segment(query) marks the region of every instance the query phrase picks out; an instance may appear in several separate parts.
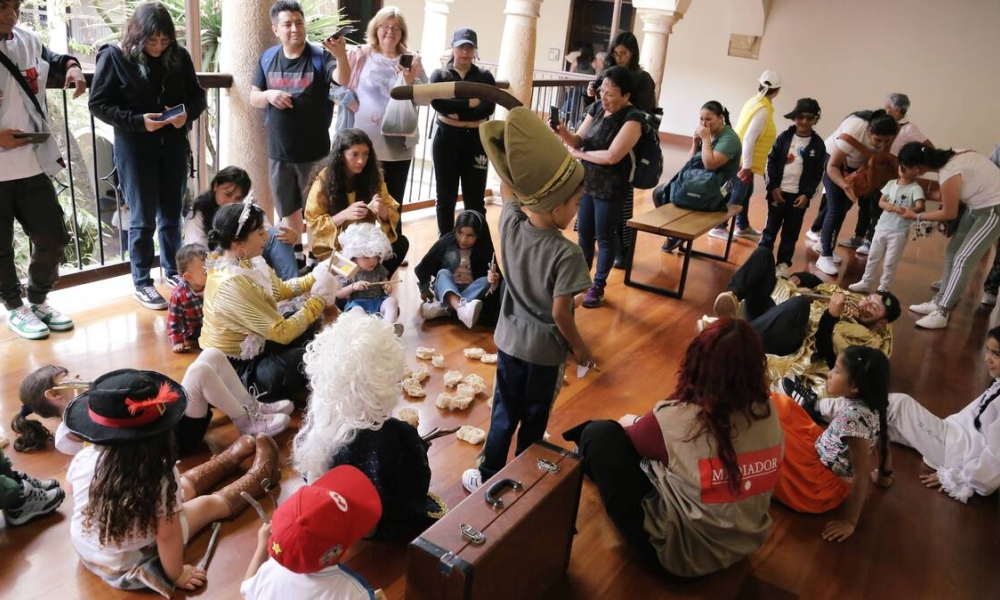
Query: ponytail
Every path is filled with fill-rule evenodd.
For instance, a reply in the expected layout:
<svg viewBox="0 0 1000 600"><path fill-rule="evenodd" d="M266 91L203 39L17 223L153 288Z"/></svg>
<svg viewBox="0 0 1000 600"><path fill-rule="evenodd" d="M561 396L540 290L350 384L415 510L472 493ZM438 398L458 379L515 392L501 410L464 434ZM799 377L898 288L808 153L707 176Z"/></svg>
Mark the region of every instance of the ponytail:
<svg viewBox="0 0 1000 600"><path fill-rule="evenodd" d="M879 456L878 474L885 476L892 474L886 468L889 454L887 417L890 370L888 358L879 350L863 346L850 346L842 352L844 366L851 385L857 388L860 398L868 408L877 413L879 424L878 438Z"/></svg>
<svg viewBox="0 0 1000 600"><path fill-rule="evenodd" d="M952 158L955 154L954 149L938 149L929 147L920 142L910 142L903 145L898 154L898 159L901 165L908 168L915 167L925 167L934 170L938 170L946 165Z"/></svg>
<svg viewBox="0 0 1000 600"><path fill-rule="evenodd" d="M53 437L52 433L39 421L27 417L33 413L43 418L52 418L61 416L59 409L49 401L45 394L55 383L56 377L65 376L68 372L65 368L54 365L44 365L24 378L19 388L19 397L22 405L18 413L11 422L11 428L17 435L14 441L15 451L22 452L44 449Z"/></svg>
<svg viewBox="0 0 1000 600"><path fill-rule="evenodd" d="M726 126L731 126L730 113L720 102L713 100L705 103L701 108L704 110L708 110L717 115L722 117Z"/></svg>

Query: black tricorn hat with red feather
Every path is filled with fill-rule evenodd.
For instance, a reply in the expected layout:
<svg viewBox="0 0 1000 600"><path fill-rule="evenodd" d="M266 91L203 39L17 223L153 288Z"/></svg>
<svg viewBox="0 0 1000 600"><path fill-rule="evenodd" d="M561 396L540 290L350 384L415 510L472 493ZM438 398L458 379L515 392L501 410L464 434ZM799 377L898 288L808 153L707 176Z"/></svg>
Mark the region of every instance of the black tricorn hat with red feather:
<svg viewBox="0 0 1000 600"><path fill-rule="evenodd" d="M70 431L87 441L99 444L110 444L142 440L173 428L184 415L187 399L184 389L176 382L158 372L132 369L122 369L107 373L96 379L90 389L73 400L65 411L64 422Z"/></svg>

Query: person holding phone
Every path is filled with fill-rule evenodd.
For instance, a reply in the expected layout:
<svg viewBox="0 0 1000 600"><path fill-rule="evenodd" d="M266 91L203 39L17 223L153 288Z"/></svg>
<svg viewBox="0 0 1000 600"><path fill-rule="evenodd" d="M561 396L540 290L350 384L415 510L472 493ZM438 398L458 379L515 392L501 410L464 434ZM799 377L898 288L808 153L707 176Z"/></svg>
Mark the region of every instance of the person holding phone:
<svg viewBox="0 0 1000 600"><path fill-rule="evenodd" d="M269 178L279 220L280 241L294 247L297 253L305 252L300 243L304 225L302 212L312 175L331 148L329 130L332 121L333 105L329 98L331 86L339 86L350 77L345 41L341 31L328 38L321 45L308 42L304 11L299 3L291 0L278 0L270 9L272 30L280 43L266 50L259 59L250 94L250 105L265 110L268 136Z"/></svg>
<svg viewBox="0 0 1000 600"><path fill-rule="evenodd" d="M495 109L495 103L476 98L466 99L435 99L430 103L437 113L437 129L433 143L433 159L435 167L437 197L436 206L439 237L453 231L455 222L455 209L460 182L465 209L476 211L485 217L486 213L484 198L487 176L488 162L477 128L492 115ZM435 70L430 77L431 83L460 81L495 85L494 77L488 70L477 67L473 62L476 57L478 38L475 31L467 27L460 27L454 32L451 57L444 68Z"/></svg>
<svg viewBox="0 0 1000 600"><path fill-rule="evenodd" d="M7 327L16 334L27 339L42 339L48 337L50 330L61 331L73 329L73 321L48 304L47 295L58 279L58 269L69 237L51 177L65 167L58 144L48 135L49 127L45 99L47 78L65 79L65 88L75 87L74 98L79 97L87 87L77 58L54 53L32 32L17 26L21 4L20 0L0 0L0 85L0 210L0 296L8 313ZM13 231L14 220L21 224L33 247L28 271L27 306L22 299L22 285L15 265Z"/></svg>
<svg viewBox="0 0 1000 600"><path fill-rule="evenodd" d="M90 99L90 110L99 119L113 126L115 131L114 162L122 195L131 215L128 240L135 301L151 310L166 310L167 302L157 289L150 274L154 255L154 233L158 231L160 259L168 287L172 288L180 282L175 259L181 244L183 205L189 171L190 148L187 135L193 121L198 119L207 106L206 95L199 83L190 55L177 42L175 25L167 9L157 2L139 5L128 21L119 45L105 45L99 50ZM183 104L184 110L172 117L162 118L170 109Z"/></svg>
<svg viewBox="0 0 1000 600"><path fill-rule="evenodd" d="M416 139L382 135L382 121L389 99L389 92L401 74L406 85L427 82L420 55L409 51L407 47L408 28L404 16L398 7L386 6L377 12L367 25L366 44L353 48L348 55L351 68L350 88L357 94L358 102L350 108L355 114L355 126L365 132L372 141L375 154L384 173L385 182L389 195L400 203L404 202L409 170L415 151ZM397 234L401 233L401 221L396 224Z"/></svg>

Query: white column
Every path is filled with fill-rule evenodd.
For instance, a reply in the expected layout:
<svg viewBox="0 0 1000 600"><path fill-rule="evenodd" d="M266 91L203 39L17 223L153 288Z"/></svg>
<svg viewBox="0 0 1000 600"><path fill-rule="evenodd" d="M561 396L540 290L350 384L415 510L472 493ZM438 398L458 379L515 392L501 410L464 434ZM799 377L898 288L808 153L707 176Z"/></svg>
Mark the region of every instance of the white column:
<svg viewBox="0 0 1000 600"><path fill-rule="evenodd" d="M273 202L268 177L267 136L264 121L264 110L250 107L249 96L253 79L263 50L279 42L272 32L268 12L273 0L222 0L222 32L229 32L220 41L220 72L233 74L233 87L222 93L221 119L220 166L236 165L248 171L252 179L254 195L259 205L270 215L273 211Z"/></svg>
<svg viewBox="0 0 1000 600"><path fill-rule="evenodd" d="M426 73L429 74L441 66L441 57L450 46L451 32L448 28L448 16L453 0L425 0L425 12L420 51Z"/></svg>
<svg viewBox="0 0 1000 600"><path fill-rule="evenodd" d="M640 62L644 69L651 75L656 87L656 98L658 104L661 88L661 82L665 68L669 35L672 33L672 28L683 16L690 4L690 0L667 1L661 0L634 0L633 5L643 23L643 44L640 50Z"/></svg>
<svg viewBox="0 0 1000 600"><path fill-rule="evenodd" d="M531 97L538 21L542 0L507 0L505 11L506 15L496 79L510 81L510 87L508 91L525 105L530 105ZM495 117L499 119L505 118L507 112L498 106Z"/></svg>

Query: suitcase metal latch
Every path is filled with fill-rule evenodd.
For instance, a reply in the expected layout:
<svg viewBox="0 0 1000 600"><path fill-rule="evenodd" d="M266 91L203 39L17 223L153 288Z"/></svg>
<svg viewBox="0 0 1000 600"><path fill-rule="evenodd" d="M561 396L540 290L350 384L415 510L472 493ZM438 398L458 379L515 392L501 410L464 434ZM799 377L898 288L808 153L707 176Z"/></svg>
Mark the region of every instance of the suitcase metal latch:
<svg viewBox="0 0 1000 600"><path fill-rule="evenodd" d="M560 470L558 465L552 462L545 459L538 459L537 465L540 470L545 470L552 474L557 474Z"/></svg>
<svg viewBox="0 0 1000 600"><path fill-rule="evenodd" d="M467 524L462 523L460 527L460 531L463 537L469 541L472 545L481 545L485 543L486 537L482 532Z"/></svg>

